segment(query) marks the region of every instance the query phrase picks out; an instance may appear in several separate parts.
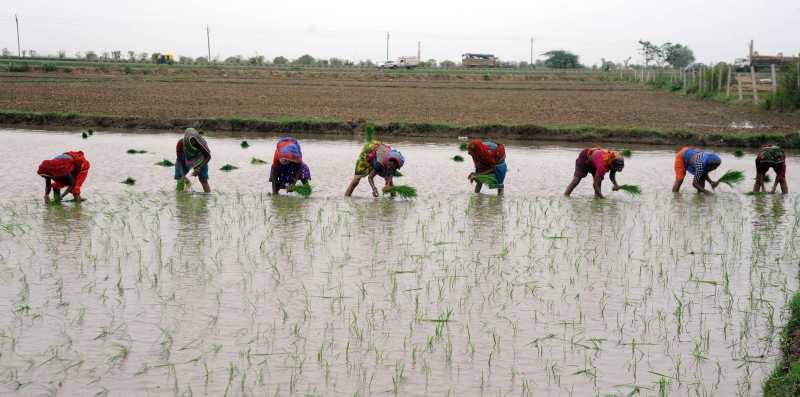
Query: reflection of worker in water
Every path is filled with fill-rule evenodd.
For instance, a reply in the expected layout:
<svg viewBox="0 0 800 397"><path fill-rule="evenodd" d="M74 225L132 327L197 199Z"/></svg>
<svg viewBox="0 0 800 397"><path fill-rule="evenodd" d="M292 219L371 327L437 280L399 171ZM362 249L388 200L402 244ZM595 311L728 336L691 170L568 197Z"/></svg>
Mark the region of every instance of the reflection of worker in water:
<svg viewBox="0 0 800 397"><path fill-rule="evenodd" d="M187 174L192 170L191 176L197 176L206 194L211 191L208 181L209 162L211 157L210 150L206 141L195 128L187 128L182 139L179 140L176 146L176 152L177 158L175 166L175 179L178 181L177 186L177 190L183 190L185 186L189 185Z"/></svg>
<svg viewBox="0 0 800 397"><path fill-rule="evenodd" d="M295 138L289 137L284 137L279 139L274 155L271 167L269 180L272 185L272 193L277 195L280 189L284 189L288 192L293 191L294 185L299 181L306 185L311 178L310 169L303 161L302 157L302 153L299 142Z"/></svg>
<svg viewBox="0 0 800 397"><path fill-rule="evenodd" d="M505 161L505 150L504 145L496 143L490 140L481 140L477 139L469 142L467 146L467 150L473 160L475 171L468 175L468 179L471 183L476 182L475 190L476 194L480 192L484 183L486 181L489 188L498 190L498 195L503 195L504 191L504 181L507 171L507 165Z"/></svg>
<svg viewBox="0 0 800 397"><path fill-rule="evenodd" d="M374 182L374 178L376 175L384 178L385 182L383 190L384 193L388 192L390 187L394 186L393 181L396 171L400 169L404 164L404 158L402 154L388 145L376 140L372 140L363 146L356 163L355 167L354 176L346 191L345 196L351 196L353 192L363 177L368 177L368 181L371 187L373 196L378 197L379 193Z"/></svg>
<svg viewBox="0 0 800 397"><path fill-rule="evenodd" d="M592 147L581 151L575 163L575 169L573 178L566 189L565 196L569 196L582 179L590 173L593 177L593 186L596 198L603 198L602 191L602 182L606 173L610 171L610 179L613 184L613 190L616 191L621 187L617 184L616 177L616 173L622 171L624 167L624 160L620 153L597 147Z"/></svg>
<svg viewBox="0 0 800 397"><path fill-rule="evenodd" d="M692 185L698 192L710 194L713 193L705 188L706 180L711 184L712 188L716 188L720 182L711 180L709 176L710 172L718 168L721 164L721 159L717 154L690 147L685 147L680 149L675 158L674 167L676 178L673 187L673 192L679 192L687 171L694 176Z"/></svg>
<svg viewBox="0 0 800 397"><path fill-rule="evenodd" d="M753 188L753 192L761 192L765 191L765 180L766 174L771 168L775 171L776 177L770 193L774 194L779 183L780 184L782 193L787 195L788 187L785 175L786 171L785 152L781 147L773 145L762 145L755 160L757 174L755 183Z"/></svg>
<svg viewBox="0 0 800 397"><path fill-rule="evenodd" d="M73 151L71 152L66 152L51 159L43 161L39 167L37 173L45 179L45 202L49 202L49 195L52 189L54 197L54 200L58 202L69 194L73 195L75 201L81 201L81 188L88 175L90 164L86 159L82 151ZM60 189L66 188L62 196Z"/></svg>

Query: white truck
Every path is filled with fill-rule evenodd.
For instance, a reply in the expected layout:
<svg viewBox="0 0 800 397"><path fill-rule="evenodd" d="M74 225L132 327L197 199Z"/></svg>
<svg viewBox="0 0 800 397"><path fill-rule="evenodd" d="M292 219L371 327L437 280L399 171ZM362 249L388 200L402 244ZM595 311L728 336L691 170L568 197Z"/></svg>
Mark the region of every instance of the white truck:
<svg viewBox="0 0 800 397"><path fill-rule="evenodd" d="M411 69L419 66L419 58L415 56L401 56L395 60L391 60L384 63L378 66L378 68L383 69L397 69L402 68Z"/></svg>

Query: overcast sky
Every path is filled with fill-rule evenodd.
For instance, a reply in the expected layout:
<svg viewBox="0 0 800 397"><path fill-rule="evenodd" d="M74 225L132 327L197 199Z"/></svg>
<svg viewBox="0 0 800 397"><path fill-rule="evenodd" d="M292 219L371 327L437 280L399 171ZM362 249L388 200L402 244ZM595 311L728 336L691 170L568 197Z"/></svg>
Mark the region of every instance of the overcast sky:
<svg viewBox="0 0 800 397"><path fill-rule="evenodd" d="M418 41L422 41L422 58L458 60L464 52L492 53L504 60L524 61L530 58L530 36L534 37L535 55L554 49L564 49L576 52L587 66L606 58L619 62L630 56L637 60L637 40L644 39L659 43L667 41L682 43L691 47L700 62L727 61L746 56L748 40L754 39L760 53L800 53L800 0L743 1L739 0L603 1L578 0L564 1L379 0L369 1L322 0L273 0L187 1L153 0L122 1L108 0L4 0L0 8L0 46L16 52L14 15L19 14L23 49L33 49L42 54L54 54L61 49L73 55L76 51L171 52L182 55L201 56L206 54L205 25L211 25L212 56L253 55L297 57L308 52L315 57L384 60L386 48L386 31L391 32L390 56L416 55Z"/></svg>

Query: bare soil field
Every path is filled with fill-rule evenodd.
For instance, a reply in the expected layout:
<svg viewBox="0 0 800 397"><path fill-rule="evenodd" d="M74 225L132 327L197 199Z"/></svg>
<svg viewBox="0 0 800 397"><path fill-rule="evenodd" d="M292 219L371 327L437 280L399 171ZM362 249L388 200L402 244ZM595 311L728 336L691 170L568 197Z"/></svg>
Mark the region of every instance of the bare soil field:
<svg viewBox="0 0 800 397"><path fill-rule="evenodd" d="M332 74L282 72L278 73L249 73L240 70L224 71L142 74L101 73L88 71L72 73L0 73L0 109L42 112L70 112L151 119L229 117L280 119L287 118L349 121L366 120L382 123L395 122L448 124L456 127L493 124L512 125L612 127L704 131L800 132L800 116L763 111L749 106L704 101L606 79L551 75L537 77L476 75L454 76L407 75L390 73Z"/></svg>

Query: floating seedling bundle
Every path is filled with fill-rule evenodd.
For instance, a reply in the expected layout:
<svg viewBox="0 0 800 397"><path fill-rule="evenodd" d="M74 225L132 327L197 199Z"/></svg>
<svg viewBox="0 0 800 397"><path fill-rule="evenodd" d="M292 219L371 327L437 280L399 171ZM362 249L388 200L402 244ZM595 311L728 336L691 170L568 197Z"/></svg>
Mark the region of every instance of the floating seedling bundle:
<svg viewBox="0 0 800 397"><path fill-rule="evenodd" d="M128 177L124 180L120 182L127 185L133 185L136 183L136 179L135 179L131 177Z"/></svg>
<svg viewBox="0 0 800 397"><path fill-rule="evenodd" d="M250 144L245 140L241 142L240 146L244 149L249 148L250 146Z"/></svg>
<svg viewBox="0 0 800 397"><path fill-rule="evenodd" d="M452 160L456 162L462 162L464 161L464 157L459 155L456 155L452 157Z"/></svg>
<svg viewBox="0 0 800 397"><path fill-rule="evenodd" d="M268 164L267 162L263 160L258 158L252 157L250 163L254 165L261 165Z"/></svg>
<svg viewBox="0 0 800 397"><path fill-rule="evenodd" d="M143 154L148 152L145 150L129 149L125 152L128 154Z"/></svg>
<svg viewBox="0 0 800 397"><path fill-rule="evenodd" d="M621 151L622 156L627 158L632 156L632 151L629 149L625 149Z"/></svg>
<svg viewBox="0 0 800 397"><path fill-rule="evenodd" d="M238 169L238 167L230 164L225 164L219 170L227 172Z"/></svg>
<svg viewBox="0 0 800 397"><path fill-rule="evenodd" d="M738 149L734 151L734 156L738 158L742 157L744 156L744 152L742 150Z"/></svg>
<svg viewBox="0 0 800 397"><path fill-rule="evenodd" d="M719 178L718 182L723 183L731 187L741 182L745 179L743 172L738 170L728 170L723 176Z"/></svg>
<svg viewBox="0 0 800 397"><path fill-rule="evenodd" d="M171 167L175 165L174 163L167 159L164 159L161 161L154 164L156 165L164 167Z"/></svg>
<svg viewBox="0 0 800 397"><path fill-rule="evenodd" d="M632 195L639 195L641 194L641 190L639 186L630 184L627 184L619 186L619 190L623 191Z"/></svg>
<svg viewBox="0 0 800 397"><path fill-rule="evenodd" d="M398 195L403 198L413 198L417 196L416 188L406 185L395 185L397 186L392 186L385 192L389 194L394 194Z"/></svg>

